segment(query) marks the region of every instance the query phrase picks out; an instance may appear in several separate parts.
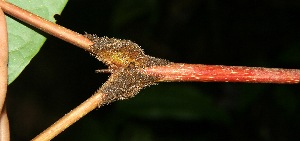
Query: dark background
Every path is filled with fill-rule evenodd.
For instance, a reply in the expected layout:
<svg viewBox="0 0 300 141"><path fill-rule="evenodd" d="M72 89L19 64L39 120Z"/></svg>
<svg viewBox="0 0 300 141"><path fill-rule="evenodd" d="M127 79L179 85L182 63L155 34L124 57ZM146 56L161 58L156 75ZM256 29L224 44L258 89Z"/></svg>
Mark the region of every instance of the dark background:
<svg viewBox="0 0 300 141"><path fill-rule="evenodd" d="M139 44L148 55L167 59L175 62L232 65L292 68L300 68L300 19L300 2L293 0L227 0L220 1L212 0L78 0L70 0L60 17L56 15L57 23L80 33L88 32L102 36L106 36L132 40ZM95 110L73 125L53 140L79 140L136 141L165 141L198 140L217 141L221 140L266 141L295 141L300 139L300 85L224 83L162 83L145 89L133 99L113 103ZM48 39L41 50L15 82L10 85L7 100L12 140L30 140L61 117L93 94L107 79L108 74L96 74L94 70L106 67L83 50L48 35Z"/></svg>

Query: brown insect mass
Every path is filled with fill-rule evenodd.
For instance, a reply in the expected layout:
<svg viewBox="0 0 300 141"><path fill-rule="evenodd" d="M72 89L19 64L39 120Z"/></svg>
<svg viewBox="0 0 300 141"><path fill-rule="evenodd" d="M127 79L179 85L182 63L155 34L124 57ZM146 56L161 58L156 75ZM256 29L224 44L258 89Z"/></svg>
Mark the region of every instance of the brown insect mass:
<svg viewBox="0 0 300 141"><path fill-rule="evenodd" d="M97 37L96 35L86 34L85 36L90 39L94 44L90 46L91 54L104 63L109 66L110 73L112 73L107 82L106 81L103 85L96 93L104 93L105 95L103 98L105 104L109 103L116 100L121 100L133 97L143 88L147 86L152 85L157 81L159 76L154 76L145 74L140 70L148 67L166 65L170 63L169 61L162 59L152 57L144 54L143 50L135 43L129 40L122 40L113 38L103 37Z"/></svg>
<svg viewBox="0 0 300 141"><path fill-rule="evenodd" d="M85 36L89 39L94 43L90 48L92 52L91 54L96 57L99 61L101 61L107 65L112 69L120 67L126 67L133 64L137 67L147 67L155 65L164 65L168 64L168 61L163 59L154 58L144 54L143 50L135 43L129 40L123 40L114 38L102 37L97 37L96 35L86 34Z"/></svg>
<svg viewBox="0 0 300 141"><path fill-rule="evenodd" d="M129 68L127 68L117 73L113 73L110 77L107 82L105 82L102 86L97 92L101 92L105 94L104 99L105 103L104 104L112 102L118 100L122 100L127 99L133 97L143 88L147 86L155 84L156 83L154 83L157 78L152 76L146 75L137 71L137 70Z"/></svg>

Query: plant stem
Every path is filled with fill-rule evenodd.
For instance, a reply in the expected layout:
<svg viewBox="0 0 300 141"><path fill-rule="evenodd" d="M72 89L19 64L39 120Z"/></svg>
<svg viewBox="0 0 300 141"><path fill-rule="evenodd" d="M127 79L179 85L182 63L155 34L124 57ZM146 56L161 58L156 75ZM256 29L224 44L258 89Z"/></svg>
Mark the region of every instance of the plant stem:
<svg viewBox="0 0 300 141"><path fill-rule="evenodd" d="M163 66L155 66L151 68L146 68L144 71L148 74L156 75L160 77L160 82L188 81L215 82L239 82L260 83L277 83L288 84L299 83L300 79L300 69L287 69L269 68L255 67L233 66L213 65L191 64L174 63L169 65Z"/></svg>
<svg viewBox="0 0 300 141"><path fill-rule="evenodd" d="M31 140L34 141L41 141L50 140L52 139L67 128L74 123L91 111L101 105L104 94L102 93L96 93L84 102L82 103L74 109L57 121L52 125L33 139Z"/></svg>
<svg viewBox="0 0 300 141"><path fill-rule="evenodd" d="M10 133L9 128L9 124L7 115L6 111L5 102L7 90L8 80L8 66L7 68L8 60L8 43L7 34L6 21L5 16L0 6L0 139L1 141L6 140L4 141L9 141L10 136L9 133Z"/></svg>
<svg viewBox="0 0 300 141"><path fill-rule="evenodd" d="M299 83L299 70L277 69L252 67L242 67L232 66L234 67L224 66L195 65L183 64L178 64L176 63L171 65L165 66L158 66L150 68L146 68L145 72L154 73L164 77L159 82L168 81L192 81L215 82L241 82L264 83ZM58 25L54 23L48 21L38 16L11 4L4 1L0 1L0 5L6 13L11 15L52 35L84 49L90 52L90 47L93 43L84 36L75 32Z"/></svg>
<svg viewBox="0 0 300 141"><path fill-rule="evenodd" d="M0 6L5 13L10 15L18 19L35 27L47 33L63 40L81 48L85 50L89 51L90 45L92 45L92 42L88 39L82 35L78 33L64 27L51 22L30 12L20 8L8 2L3 1L5 0L0 0Z"/></svg>
<svg viewBox="0 0 300 141"><path fill-rule="evenodd" d="M224 82L242 82L265 83L299 83L300 75L300 70L268 68L246 67L231 66L205 65L181 64L173 63L166 66L157 66L142 69L141 71L147 74L157 76L160 78L159 82L178 81L208 81L215 82L213 81ZM45 32L90 52L91 52L90 47L93 43L83 35L79 34L42 18L11 4L4 1L5 0L0 0L0 6L3 10L6 13ZM34 141L45 140L50 140L89 112L91 111L101 104L105 94L101 93L96 93L91 97L77 107L59 120L35 138L33 139Z"/></svg>
<svg viewBox="0 0 300 141"><path fill-rule="evenodd" d="M241 82L264 83L299 83L299 70L276 69L251 67L241 67L217 66L201 65L175 64L170 65L166 66L158 66L146 69L146 72L153 73L164 77L160 81L192 81L215 82ZM6 13L11 15L52 35L84 49L90 52L90 47L93 43L84 36L68 29L46 20L29 12L11 4L4 1L0 1L0 5Z"/></svg>

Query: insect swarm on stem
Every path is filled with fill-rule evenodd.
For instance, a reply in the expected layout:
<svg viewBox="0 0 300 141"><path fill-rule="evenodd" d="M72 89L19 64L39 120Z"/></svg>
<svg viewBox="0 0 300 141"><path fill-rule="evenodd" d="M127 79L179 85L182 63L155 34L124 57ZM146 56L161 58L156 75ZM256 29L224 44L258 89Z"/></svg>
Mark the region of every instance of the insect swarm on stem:
<svg viewBox="0 0 300 141"><path fill-rule="evenodd" d="M139 70L147 67L156 66L160 66L170 64L170 62L164 59L155 58L144 54L143 50L135 43L129 40L122 40L114 38L102 37L97 37L96 35L86 34L85 36L93 42L94 44L90 46L91 54L97 58L100 61L104 63L109 67L108 71L112 73L108 80L103 85L96 93L104 93L104 104L112 102L116 100L121 100L130 98L134 96L143 88L147 86L152 85L159 79L159 76L151 75L144 73ZM99 72L104 72L100 70Z"/></svg>

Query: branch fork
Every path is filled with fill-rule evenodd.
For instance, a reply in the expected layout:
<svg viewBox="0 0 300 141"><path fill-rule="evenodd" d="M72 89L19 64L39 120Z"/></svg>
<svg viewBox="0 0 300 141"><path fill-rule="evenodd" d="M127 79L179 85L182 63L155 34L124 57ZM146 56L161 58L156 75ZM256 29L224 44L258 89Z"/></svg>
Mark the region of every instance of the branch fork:
<svg viewBox="0 0 300 141"><path fill-rule="evenodd" d="M43 31L83 49L89 52L99 60L108 65L109 69L100 70L96 70L96 72L107 73L111 73L111 76L95 94L77 107L64 116L32 140L37 141L50 140L56 136L85 115L94 109L103 105L117 100L121 100L133 97L135 95L143 88L158 82L168 82L172 81L177 82L187 81L208 82L237 82L260 83L269 83L292 84L299 83L300 77L300 69L285 69L271 68L249 67L233 66L211 65L193 64L173 63L163 59L156 58L146 55L138 45L128 40L122 40L113 38L99 37L90 34L82 35L44 19L3 0L0 0L0 6L4 12L37 28Z"/></svg>

